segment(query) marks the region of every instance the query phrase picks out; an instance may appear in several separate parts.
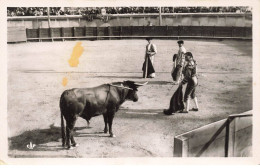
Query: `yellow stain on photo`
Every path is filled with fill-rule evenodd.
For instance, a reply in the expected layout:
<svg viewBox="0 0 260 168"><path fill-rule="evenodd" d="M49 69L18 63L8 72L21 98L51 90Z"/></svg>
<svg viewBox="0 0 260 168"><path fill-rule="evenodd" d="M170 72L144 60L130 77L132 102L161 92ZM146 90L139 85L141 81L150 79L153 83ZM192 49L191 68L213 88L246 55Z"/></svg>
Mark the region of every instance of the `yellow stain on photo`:
<svg viewBox="0 0 260 168"><path fill-rule="evenodd" d="M0 165L6 165L6 163L4 161L0 160Z"/></svg>
<svg viewBox="0 0 260 168"><path fill-rule="evenodd" d="M71 57L68 61L70 66L73 67L77 67L79 63L79 59L82 54L84 50L85 49L81 46L82 42L76 42L78 43L74 46L73 51L71 55Z"/></svg>
<svg viewBox="0 0 260 168"><path fill-rule="evenodd" d="M68 83L68 78L66 77L65 76L62 80L62 85L65 87Z"/></svg>
<svg viewBox="0 0 260 168"><path fill-rule="evenodd" d="M77 42L73 49L70 59L69 58L68 62L71 67L77 67L79 63L79 59L82 54L84 50L85 49L81 46L82 42ZM68 83L68 79L67 77L63 77L62 81L62 85L65 87Z"/></svg>

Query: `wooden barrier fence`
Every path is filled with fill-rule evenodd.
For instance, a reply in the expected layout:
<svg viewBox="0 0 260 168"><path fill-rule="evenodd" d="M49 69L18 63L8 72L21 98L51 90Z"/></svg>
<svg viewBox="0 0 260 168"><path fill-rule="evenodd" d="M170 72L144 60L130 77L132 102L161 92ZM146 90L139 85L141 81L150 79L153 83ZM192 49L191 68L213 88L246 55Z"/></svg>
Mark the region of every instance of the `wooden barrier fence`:
<svg viewBox="0 0 260 168"><path fill-rule="evenodd" d="M253 127L252 118L252 110L244 113L236 115L231 115L226 119L215 122L204 126L174 137L174 152L173 150L174 157L252 157L252 125Z"/></svg>
<svg viewBox="0 0 260 168"><path fill-rule="evenodd" d="M52 40L59 39L63 40L68 39L99 39L124 38L138 38L151 37L160 38L183 37L190 37L199 38L197 37L206 38L239 38L252 39L252 27L227 27L205 26L119 26L117 27L72 27L50 28L26 29L26 34L27 40Z"/></svg>
<svg viewBox="0 0 260 168"><path fill-rule="evenodd" d="M7 41L10 42L23 42L27 41L27 39L25 31L26 31L24 27L10 27L12 28L8 28L7 33Z"/></svg>

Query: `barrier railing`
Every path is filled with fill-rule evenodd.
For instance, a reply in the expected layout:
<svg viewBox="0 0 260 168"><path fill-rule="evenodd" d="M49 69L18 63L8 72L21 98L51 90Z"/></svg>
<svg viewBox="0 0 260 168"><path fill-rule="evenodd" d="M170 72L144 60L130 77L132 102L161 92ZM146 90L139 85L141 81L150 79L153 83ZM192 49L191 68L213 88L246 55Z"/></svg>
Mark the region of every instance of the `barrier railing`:
<svg viewBox="0 0 260 168"><path fill-rule="evenodd" d="M233 156L234 155L233 152L231 154L230 149L230 136L232 136L232 133L230 129L231 125L234 120L234 119L238 118L247 117L251 117L254 115L252 114L237 114L233 115L229 115L229 116L226 122L226 127L225 142L225 157Z"/></svg>
<svg viewBox="0 0 260 168"><path fill-rule="evenodd" d="M251 156L252 152L252 111L250 111L242 114L230 115L227 119L221 120L183 134L174 137L174 156L177 157L230 157L235 157L244 156L248 157Z"/></svg>
<svg viewBox="0 0 260 168"><path fill-rule="evenodd" d="M143 38L147 37L162 38L227 38L252 39L252 28L246 27L227 27L205 26L120 26L118 27L72 27L50 28L26 29L26 34L27 40L37 40L41 41L44 40L51 40L53 41L57 39L65 40L68 39L97 39L128 38Z"/></svg>

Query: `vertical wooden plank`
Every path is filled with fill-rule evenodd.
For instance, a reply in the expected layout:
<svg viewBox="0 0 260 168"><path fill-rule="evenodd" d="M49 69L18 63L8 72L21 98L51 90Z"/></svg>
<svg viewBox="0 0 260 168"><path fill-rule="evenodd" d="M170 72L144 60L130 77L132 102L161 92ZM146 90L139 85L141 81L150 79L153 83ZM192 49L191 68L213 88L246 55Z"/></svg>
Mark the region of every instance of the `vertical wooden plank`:
<svg viewBox="0 0 260 168"><path fill-rule="evenodd" d="M227 15L225 13L225 25L227 25Z"/></svg>
<svg viewBox="0 0 260 168"><path fill-rule="evenodd" d="M64 37L65 37L64 27L62 27L61 30L61 36ZM62 38L62 41L64 41L64 38Z"/></svg>
<svg viewBox="0 0 260 168"><path fill-rule="evenodd" d="M162 18L161 11L161 7L159 7L159 26L162 26Z"/></svg>
<svg viewBox="0 0 260 168"><path fill-rule="evenodd" d="M67 17L67 26L70 27L69 17L68 19Z"/></svg>
<svg viewBox="0 0 260 168"><path fill-rule="evenodd" d="M182 157L183 149L183 141L178 138L174 138L174 145L173 156L176 157Z"/></svg>
<svg viewBox="0 0 260 168"><path fill-rule="evenodd" d="M107 27L108 33L109 38L107 39L111 40L111 36L110 38L111 35L110 30L111 32L110 26Z"/></svg>
<svg viewBox="0 0 260 168"><path fill-rule="evenodd" d="M37 28L40 28L38 18L36 20L37 24Z"/></svg>
<svg viewBox="0 0 260 168"><path fill-rule="evenodd" d="M177 28L178 34L177 32L178 36L180 36L180 30L181 32L180 28L181 29L180 25L178 25L178 30Z"/></svg>
<svg viewBox="0 0 260 168"><path fill-rule="evenodd" d="M182 157L189 157L189 152L188 139L184 139L182 143L183 143L182 146Z"/></svg>
<svg viewBox="0 0 260 168"><path fill-rule="evenodd" d="M214 26L213 29L213 37L217 36L216 35L216 26Z"/></svg>
<svg viewBox="0 0 260 168"><path fill-rule="evenodd" d="M87 30L86 26L84 26L84 36L86 36L86 32Z"/></svg>
<svg viewBox="0 0 260 168"><path fill-rule="evenodd" d="M53 29L51 28L49 28L49 34L52 41L53 43Z"/></svg>
<svg viewBox="0 0 260 168"><path fill-rule="evenodd" d="M244 34L243 32L245 38L246 36L247 38L246 27L244 27L244 28Z"/></svg>
<svg viewBox="0 0 260 168"><path fill-rule="evenodd" d="M229 149L229 130L230 122L230 118L228 118L227 121L226 127L225 142L225 157L228 157Z"/></svg>
<svg viewBox="0 0 260 168"><path fill-rule="evenodd" d="M96 27L96 40L98 40L98 27Z"/></svg>
<svg viewBox="0 0 260 168"><path fill-rule="evenodd" d="M41 42L41 28L38 28L38 34L39 42Z"/></svg>
<svg viewBox="0 0 260 168"><path fill-rule="evenodd" d="M181 137L175 137L174 140L174 147L173 156L176 157L189 157L189 155L188 150L189 152L188 145L188 139L184 138L180 136Z"/></svg>
<svg viewBox="0 0 260 168"><path fill-rule="evenodd" d="M122 26L120 26L119 33L120 39L122 39L121 34L122 36Z"/></svg>
<svg viewBox="0 0 260 168"><path fill-rule="evenodd" d="M73 27L73 37L76 37L76 29L77 28Z"/></svg>
<svg viewBox="0 0 260 168"><path fill-rule="evenodd" d="M133 26L131 26L131 36L133 36ZM132 40L132 37L131 38Z"/></svg>
<svg viewBox="0 0 260 168"><path fill-rule="evenodd" d="M48 21L48 28L52 27L51 26L50 19L50 7L47 7ZM37 20L38 20L38 19L37 18Z"/></svg>
<svg viewBox="0 0 260 168"><path fill-rule="evenodd" d="M234 148L235 134L235 123L236 119L235 119L230 122L229 131L229 142L228 142L229 144L228 157L234 157Z"/></svg>
<svg viewBox="0 0 260 168"><path fill-rule="evenodd" d="M29 35L29 30L30 29L26 28L26 43Z"/></svg>
<svg viewBox="0 0 260 168"><path fill-rule="evenodd" d="M168 36L168 28L169 30L168 25L166 25L166 33L167 39L169 39Z"/></svg>
<svg viewBox="0 0 260 168"><path fill-rule="evenodd" d="M144 37L145 33L145 26L143 24L143 27L142 32L143 30L142 34Z"/></svg>

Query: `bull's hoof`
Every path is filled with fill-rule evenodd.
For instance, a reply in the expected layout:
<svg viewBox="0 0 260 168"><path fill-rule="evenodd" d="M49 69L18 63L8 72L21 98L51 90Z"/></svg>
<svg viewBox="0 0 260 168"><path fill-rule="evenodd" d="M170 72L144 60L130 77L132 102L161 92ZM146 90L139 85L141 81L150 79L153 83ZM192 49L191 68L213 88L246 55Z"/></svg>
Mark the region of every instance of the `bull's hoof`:
<svg viewBox="0 0 260 168"><path fill-rule="evenodd" d="M164 109L163 113L166 115L173 115L172 111L171 113L170 110L166 109L165 109Z"/></svg>
<svg viewBox="0 0 260 168"><path fill-rule="evenodd" d="M117 137L113 134L110 134L111 139L112 138L113 138Z"/></svg>
<svg viewBox="0 0 260 168"><path fill-rule="evenodd" d="M76 143L71 145L74 147L78 147L80 145Z"/></svg>

